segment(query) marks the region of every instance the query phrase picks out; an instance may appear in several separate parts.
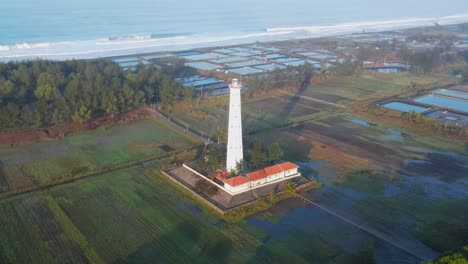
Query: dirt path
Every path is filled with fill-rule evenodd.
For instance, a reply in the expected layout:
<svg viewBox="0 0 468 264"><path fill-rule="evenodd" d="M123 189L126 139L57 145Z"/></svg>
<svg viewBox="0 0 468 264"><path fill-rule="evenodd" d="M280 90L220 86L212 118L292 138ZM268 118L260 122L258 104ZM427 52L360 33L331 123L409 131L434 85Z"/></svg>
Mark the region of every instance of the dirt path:
<svg viewBox="0 0 468 264"><path fill-rule="evenodd" d="M423 261L426 261L430 259L428 259L423 257L411 250L403 247L396 242L388 238L376 231L355 222L319 204L299 194L296 194L297 197L310 204L314 205L330 214L339 218L362 230L363 230L380 239L394 246L415 257Z"/></svg>
<svg viewBox="0 0 468 264"><path fill-rule="evenodd" d="M333 103L326 101L309 97L308 96L300 95L284 91L281 91L281 93L292 96L297 96L304 99L321 103L331 105L336 107L345 108L345 106L339 104Z"/></svg>
<svg viewBox="0 0 468 264"><path fill-rule="evenodd" d="M173 127L186 134L199 139L206 144L210 144L215 143L209 138L208 137L206 138L199 134L192 131L186 127L184 127L163 115L162 113L157 110L156 111L155 116L159 119L163 121L169 125Z"/></svg>

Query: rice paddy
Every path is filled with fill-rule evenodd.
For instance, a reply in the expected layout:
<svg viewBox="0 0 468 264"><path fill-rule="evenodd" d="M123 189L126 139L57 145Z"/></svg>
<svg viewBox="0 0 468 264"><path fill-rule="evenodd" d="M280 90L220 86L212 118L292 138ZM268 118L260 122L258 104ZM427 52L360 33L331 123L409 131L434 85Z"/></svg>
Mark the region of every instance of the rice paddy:
<svg viewBox="0 0 468 264"><path fill-rule="evenodd" d="M52 188L44 192L38 192L0 202L0 230L0 262L20 263L41 262L53 263L66 261L77 262L108 263L112 262L131 263L152 262L175 263L281 263L285 260L295 260L299 263L308 263L308 256L315 255L318 260L331 261L338 258L345 260L353 256L320 236L312 237L297 235L301 240L314 242L309 248L297 248L276 237L266 238L270 235L253 225L241 224L228 224L198 205L188 196L156 174L144 170L127 169L100 177ZM296 236L293 231L290 240Z"/></svg>
<svg viewBox="0 0 468 264"><path fill-rule="evenodd" d="M466 192L468 169L468 152L455 143L438 138L426 138L383 122L345 113L340 107L307 98L282 94L243 101L244 143L246 147L259 138L267 145L277 142L283 147L286 159L300 164L303 174L322 183L322 187L302 194L322 207L314 206L297 199L283 200L269 210L236 223L228 223L177 186L158 175L160 165L138 166L39 190L19 196L0 200L0 263L60 262L125 263L159 262L166 263L377 263L398 262L416 263L434 258L444 251L466 244L468 233L466 222L468 196ZM0 186L6 191L23 186L34 186L79 173L153 156L163 157L197 143L162 123L154 120L143 120L69 137L58 141L37 143L0 150ZM341 104L350 104L363 98L397 94L411 81L430 82L423 78L404 74L400 80L365 75L354 79L327 81L308 87L303 95L316 99ZM216 126L226 126L227 106L203 104L189 113L173 112L171 118L195 131L210 135Z"/></svg>
<svg viewBox="0 0 468 264"><path fill-rule="evenodd" d="M192 139L188 138L162 122L154 119L146 119L123 125L119 125L109 128L102 127L95 131L65 137L64 139L51 142L45 142L33 143L10 148L0 148L0 183L4 190L19 191L73 178L78 175L89 173L98 170L150 158L157 158L168 154L158 146L166 145L176 150L186 149L195 143Z"/></svg>

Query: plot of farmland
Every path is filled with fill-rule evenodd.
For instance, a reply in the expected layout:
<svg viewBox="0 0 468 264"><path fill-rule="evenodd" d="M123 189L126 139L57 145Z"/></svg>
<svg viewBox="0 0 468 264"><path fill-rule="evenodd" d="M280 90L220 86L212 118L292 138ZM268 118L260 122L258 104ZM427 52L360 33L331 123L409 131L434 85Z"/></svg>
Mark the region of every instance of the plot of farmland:
<svg viewBox="0 0 468 264"><path fill-rule="evenodd" d="M65 139L52 142L41 142L18 146L14 148L6 148L0 149L0 161L2 165L0 171L0 186L2 186L2 174L11 190L21 190L70 178L81 173L86 173L97 169L106 168L125 163L152 157L163 156L169 154L159 146L166 145L176 150L183 149L193 144L193 141L160 121L147 119L134 122L130 124L114 126L108 129L102 128L86 133L65 137Z"/></svg>
<svg viewBox="0 0 468 264"><path fill-rule="evenodd" d="M305 100L306 99L295 98L285 95L280 96L275 96L259 100L250 101L243 103L242 107L243 123L243 127L246 134L261 129L277 127L292 121L296 118L303 118L317 113L321 111L329 111L336 108L330 106ZM182 113L175 113L171 116L181 124L206 136L209 135L213 136L214 130L217 126L227 127L227 114L228 106L226 101L225 105L209 107L202 107L190 114Z"/></svg>
<svg viewBox="0 0 468 264"><path fill-rule="evenodd" d="M7 183L3 166L3 165L0 161L0 193L2 193L8 191L9 189L8 183Z"/></svg>
<svg viewBox="0 0 468 264"><path fill-rule="evenodd" d="M319 99L336 103L348 103L356 100L360 100L375 96L384 97L394 95L400 93L409 86L412 82L416 83L419 87L432 84L444 85L445 81L451 81L450 77L443 79L439 79L427 76L420 76L403 73L398 75L398 79L391 76L371 75L364 74L358 77L350 77L339 79L332 79L320 82L320 83L310 85L303 95Z"/></svg>
<svg viewBox="0 0 468 264"><path fill-rule="evenodd" d="M291 212L291 216L302 216L301 232L294 226L290 226L284 222L281 228L270 230L261 221L269 221L264 218L253 217L249 222L237 224L226 223L210 212L198 207L197 203L188 196L156 174L140 169L132 168L60 186L50 188L47 192L35 192L19 197L0 201L0 263L59 262L154 263L283 263L288 260L297 263L306 263L312 260L323 262L350 261L353 257L353 253L364 249L364 241L372 238L368 234L314 208L307 209L301 206ZM290 201L280 205L273 212L286 221L298 221L283 215L283 210L291 206L291 202L301 205L299 201ZM319 229L315 225L329 223ZM332 238L339 233L340 240ZM310 221L316 218L323 221Z"/></svg>
<svg viewBox="0 0 468 264"><path fill-rule="evenodd" d="M347 264L358 254L368 251L379 259L396 259L417 262L416 258L314 206L306 206L296 199L282 202L269 211L247 219L246 223L228 224L203 209L194 201L159 176L142 169L132 168L52 188L45 192L36 192L19 197L0 201L0 263L29 263L35 261L51 263L68 261L72 262L171 263L283 263L288 260L297 263L317 262L321 263L342 261ZM440 198L429 207L422 207L425 196L422 183L415 178L402 183L384 181L379 178L377 182L361 181L356 174L351 180L372 184L371 195L366 196L367 189L353 190L354 186L345 183L342 187L331 183L326 170L317 169L326 187L309 193L316 201L360 223L365 219L365 226L370 226L424 257L433 257L434 253L408 233L414 228L414 217L424 221L424 228L414 234L430 244L426 229L438 231L430 226L441 225L445 228L446 214L450 216L455 225L446 231L463 236L464 229L460 224L463 203L455 200L449 204ZM449 192L455 194L440 183L435 183L442 198ZM291 139L294 148L306 146L308 142L299 142ZM282 133L280 138L285 141L289 134ZM445 240L456 245L457 240ZM459 199L467 196L459 192ZM301 152L308 153L303 147ZM402 195L402 190L409 195Z"/></svg>

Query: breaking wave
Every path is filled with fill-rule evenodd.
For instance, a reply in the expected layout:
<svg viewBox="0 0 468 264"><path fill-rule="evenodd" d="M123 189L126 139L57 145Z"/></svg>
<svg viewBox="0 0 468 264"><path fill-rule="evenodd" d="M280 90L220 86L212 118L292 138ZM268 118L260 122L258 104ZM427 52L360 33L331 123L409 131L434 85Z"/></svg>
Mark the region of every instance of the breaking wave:
<svg viewBox="0 0 468 264"><path fill-rule="evenodd" d="M468 14L462 14L460 15L456 15L434 18L416 18L380 21L370 21L358 22L342 23L333 25L317 26L288 27L282 28L272 28L266 29L267 32L302 31L311 34L327 35L340 34L357 33L365 31L368 32L375 32L389 30L395 30L402 29L425 26L457 24L459 23L468 22Z"/></svg>
<svg viewBox="0 0 468 264"><path fill-rule="evenodd" d="M11 46L1 46L5 48L0 49L0 60L4 61L11 60L20 60L40 58L45 59L63 60L70 59L88 59L113 56L141 53L163 51L174 51L195 48L224 45L248 43L259 40L277 40L279 36L283 36L294 32L293 31L271 32L262 31L257 33L224 35L225 36L204 34L189 36L180 36L157 38L152 35L126 37L106 38L101 38L96 40L52 43L41 43L33 44L23 43Z"/></svg>
<svg viewBox="0 0 468 264"><path fill-rule="evenodd" d="M74 59L86 59L160 51L175 51L196 48L251 43L257 41L269 41L293 39L331 35L336 35L365 32L372 32L401 29L422 26L428 26L436 24L444 25L468 22L468 14L434 18L416 18L400 20L358 22L319 26L311 26L276 28L271 28L251 33L233 33L217 34L213 33L195 34L136 34L132 36L123 36L102 38L93 40L61 42L45 43L23 43L7 46L0 46L0 61L32 59L38 58L59 60Z"/></svg>

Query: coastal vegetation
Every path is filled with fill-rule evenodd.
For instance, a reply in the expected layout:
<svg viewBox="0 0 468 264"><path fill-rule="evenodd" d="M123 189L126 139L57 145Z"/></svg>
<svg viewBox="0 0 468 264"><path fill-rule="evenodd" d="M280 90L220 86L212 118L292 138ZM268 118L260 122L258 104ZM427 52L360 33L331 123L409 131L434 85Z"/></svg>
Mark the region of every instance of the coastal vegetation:
<svg viewBox="0 0 468 264"><path fill-rule="evenodd" d="M93 118L125 112L156 102L168 107L178 101L191 100L194 96L190 89L181 89L181 85L153 65L145 66L139 65L135 71L129 70L125 71L121 69L119 65L107 60L86 61L82 60L64 61L66 62L37 61L0 63L0 127L0 131L36 128L60 124L66 122L84 122Z"/></svg>
<svg viewBox="0 0 468 264"><path fill-rule="evenodd" d="M452 250L449 252L444 254L435 260L426 262L425 264L464 264L468 263L468 246L465 246L461 248L456 250Z"/></svg>
<svg viewBox="0 0 468 264"><path fill-rule="evenodd" d="M411 122L423 127L424 128L432 129L440 132L448 136L461 137L465 136L467 132L465 127L461 126L456 126L447 122L443 124L439 121L433 118L423 116L421 113L416 113L415 111L411 111L404 114L403 117Z"/></svg>
<svg viewBox="0 0 468 264"><path fill-rule="evenodd" d="M216 215L179 186L160 176L158 172L200 157L195 166L211 175L222 165L225 154L227 111L226 97L197 98L192 88L181 88L172 78L196 74L178 62L163 70L141 65L134 71L124 71L110 61L29 62L0 65L0 130L10 131L55 125L65 122L86 122L97 117L119 114L157 102L164 115L191 131L219 143L205 146L158 118L148 118L99 128L86 133L64 136L54 141L14 145L0 149L0 191L3 195L0 205L0 262L27 263L36 260L49 263L62 261L103 263L114 262L137 263L145 262L248 263L308 263L371 263L385 258L397 256L408 262L418 262L448 252L434 263L465 261L467 228L463 217L466 213L466 195L460 182L466 178L467 146L454 139L461 131L413 112L390 119L391 113L367 107L384 98L413 94L459 82L454 76L428 75L439 70L447 62L440 49L432 50L407 58L415 66L413 72L388 75L363 71L362 60L395 51L391 45L379 43L383 48L362 49L360 59L317 71L308 64L298 68L288 67L271 74L244 80L249 86L243 100L244 144L251 147L239 169L256 169L284 159L299 163L303 174L310 179L319 179L324 187L320 191L300 193L319 206L311 206L298 199L283 200L295 196L297 189L294 183L287 183L285 192L273 193L223 216ZM362 227L371 229L421 256L411 255L365 231ZM195 186L197 192L212 196L218 192L217 188L201 179ZM435 129L441 133L425 133ZM357 226L342 219L351 219Z"/></svg>

